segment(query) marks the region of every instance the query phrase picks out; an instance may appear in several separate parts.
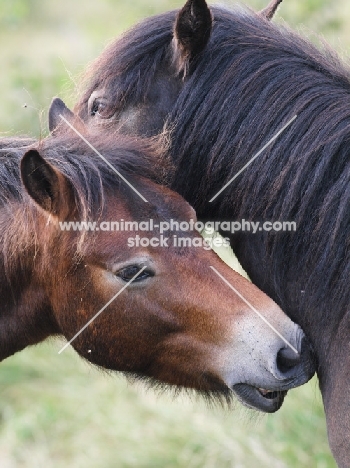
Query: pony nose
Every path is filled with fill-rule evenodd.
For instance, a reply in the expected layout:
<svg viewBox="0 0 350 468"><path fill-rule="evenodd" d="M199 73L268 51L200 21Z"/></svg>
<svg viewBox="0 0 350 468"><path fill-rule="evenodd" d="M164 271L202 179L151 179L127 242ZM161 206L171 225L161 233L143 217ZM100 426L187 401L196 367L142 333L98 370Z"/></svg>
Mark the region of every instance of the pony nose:
<svg viewBox="0 0 350 468"><path fill-rule="evenodd" d="M315 366L314 357L311 345L305 335L302 339L300 348L297 353L289 347L281 348L277 354L277 368L279 372L284 379L289 379L300 378L306 375L312 376L315 370Z"/></svg>
<svg viewBox="0 0 350 468"><path fill-rule="evenodd" d="M300 354L295 352L295 351L290 348L281 348L277 355L277 367L281 374L285 374L287 373L296 366L298 366L300 362L301 358Z"/></svg>

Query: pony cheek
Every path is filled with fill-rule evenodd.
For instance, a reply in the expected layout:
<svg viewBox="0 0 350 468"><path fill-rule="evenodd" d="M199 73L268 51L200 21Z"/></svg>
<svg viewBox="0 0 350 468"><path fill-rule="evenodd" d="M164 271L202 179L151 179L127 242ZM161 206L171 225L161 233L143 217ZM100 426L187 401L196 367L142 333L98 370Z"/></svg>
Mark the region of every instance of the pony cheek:
<svg viewBox="0 0 350 468"><path fill-rule="evenodd" d="M93 364L115 371L140 372L149 365L149 359L158 342L166 331L160 320L151 312L155 310L144 299L144 288L136 286L133 291L128 288L115 297L122 288L121 282L111 272L101 271L92 275L93 281L84 281L85 287L83 294L77 294L73 301L65 304L61 297L61 307L56 306L56 315L59 319L59 325L61 332L68 341L72 340L71 345L79 355L83 357ZM75 284L75 291L82 291L82 284ZM95 284L95 288L91 288L91 284Z"/></svg>
<svg viewBox="0 0 350 468"><path fill-rule="evenodd" d="M149 366L150 357L160 336L156 327L152 327L149 321L144 321L130 311L126 311L125 304L121 304L120 310L115 308L108 311L104 311L99 317L72 342L72 345L79 354L94 364L114 371L135 372L143 374L145 369Z"/></svg>

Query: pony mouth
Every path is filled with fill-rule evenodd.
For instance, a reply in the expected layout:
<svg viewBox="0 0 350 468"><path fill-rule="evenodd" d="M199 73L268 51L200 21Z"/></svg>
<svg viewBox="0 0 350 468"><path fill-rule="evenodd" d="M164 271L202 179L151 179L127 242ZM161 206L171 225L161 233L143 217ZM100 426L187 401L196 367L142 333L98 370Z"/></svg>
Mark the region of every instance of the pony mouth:
<svg viewBox="0 0 350 468"><path fill-rule="evenodd" d="M258 410L267 413L273 413L280 409L283 403L285 397L288 391L282 390L271 390L255 387L248 384L238 384L233 386L232 390L242 404L252 409Z"/></svg>

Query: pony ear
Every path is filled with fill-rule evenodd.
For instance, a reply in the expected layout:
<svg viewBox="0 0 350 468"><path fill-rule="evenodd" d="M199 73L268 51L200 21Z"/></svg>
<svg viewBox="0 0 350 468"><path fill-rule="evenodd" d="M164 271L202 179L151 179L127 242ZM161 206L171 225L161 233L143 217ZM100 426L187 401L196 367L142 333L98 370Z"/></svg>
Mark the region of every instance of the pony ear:
<svg viewBox="0 0 350 468"><path fill-rule="evenodd" d="M49 110L48 119L49 117L49 129L52 135L56 135L65 131L70 128L67 124L63 119L67 120L72 126L81 132L83 132L85 128L83 121L70 110L60 98L56 97L52 101Z"/></svg>
<svg viewBox="0 0 350 468"><path fill-rule="evenodd" d="M189 67L191 63L206 46L210 38L213 20L211 12L207 5L205 0L188 0L183 8L179 12L176 18L174 29L174 37L173 41L174 47L174 62L178 73L183 73L185 77L189 71Z"/></svg>
<svg viewBox="0 0 350 468"><path fill-rule="evenodd" d="M276 12L278 7L283 0L272 0L267 7L259 12L259 15L265 18L269 21L271 21L274 16Z"/></svg>
<svg viewBox="0 0 350 468"><path fill-rule="evenodd" d="M44 159L36 149L31 149L25 153L21 161L20 167L21 177L26 190L32 199L43 209L47 212L61 219L65 219L68 215L74 211L74 196L72 187L70 183L62 173L56 169Z"/></svg>

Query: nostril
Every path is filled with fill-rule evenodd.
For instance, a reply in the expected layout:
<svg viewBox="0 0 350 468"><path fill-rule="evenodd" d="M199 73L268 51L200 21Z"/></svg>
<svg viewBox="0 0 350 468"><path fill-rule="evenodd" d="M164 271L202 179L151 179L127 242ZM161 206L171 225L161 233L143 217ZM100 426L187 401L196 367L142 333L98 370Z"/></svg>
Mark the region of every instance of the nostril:
<svg viewBox="0 0 350 468"><path fill-rule="evenodd" d="M300 354L296 354L292 349L288 348L281 348L277 355L277 366L279 371L284 374L288 373L291 370L295 367L299 365L301 360Z"/></svg>

